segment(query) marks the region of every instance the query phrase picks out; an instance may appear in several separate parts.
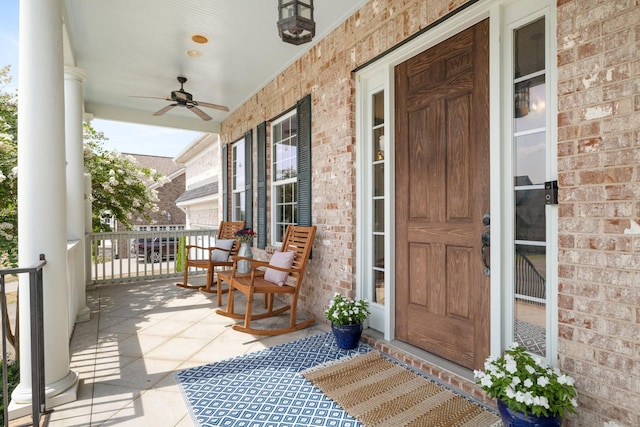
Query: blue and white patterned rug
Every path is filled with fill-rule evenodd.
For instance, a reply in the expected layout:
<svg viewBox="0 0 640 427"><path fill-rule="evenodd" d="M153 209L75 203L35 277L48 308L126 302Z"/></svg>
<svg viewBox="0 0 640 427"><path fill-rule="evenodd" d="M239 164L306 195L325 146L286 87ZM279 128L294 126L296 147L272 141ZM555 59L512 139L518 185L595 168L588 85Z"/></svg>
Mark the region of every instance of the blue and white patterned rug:
<svg viewBox="0 0 640 427"><path fill-rule="evenodd" d="M337 348L331 332L306 338L223 361L176 372L176 378L188 404L193 420L198 426L217 427L299 427L315 426L338 427L354 427L362 425L298 373L304 370L330 361L371 351L371 346L361 343L357 349L348 351Z"/></svg>

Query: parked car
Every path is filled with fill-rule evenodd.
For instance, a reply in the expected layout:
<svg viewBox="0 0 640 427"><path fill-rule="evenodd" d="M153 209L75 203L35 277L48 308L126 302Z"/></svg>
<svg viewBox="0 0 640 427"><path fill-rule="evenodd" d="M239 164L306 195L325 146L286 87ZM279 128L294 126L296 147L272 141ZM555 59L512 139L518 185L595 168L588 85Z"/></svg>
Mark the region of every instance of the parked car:
<svg viewBox="0 0 640 427"><path fill-rule="evenodd" d="M162 260L173 259L177 251L178 243L178 239L174 237L156 237L154 238L143 238L139 239L132 244L131 250L131 254L137 254L137 258L142 258L149 262L159 262Z"/></svg>

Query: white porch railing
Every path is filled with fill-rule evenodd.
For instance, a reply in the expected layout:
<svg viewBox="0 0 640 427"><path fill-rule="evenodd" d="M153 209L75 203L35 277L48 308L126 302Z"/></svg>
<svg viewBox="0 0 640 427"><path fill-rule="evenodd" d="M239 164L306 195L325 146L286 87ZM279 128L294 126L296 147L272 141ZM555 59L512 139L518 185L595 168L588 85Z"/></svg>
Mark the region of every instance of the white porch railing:
<svg viewBox="0 0 640 427"><path fill-rule="evenodd" d="M183 270L176 271L176 262L185 257L179 253L184 253L184 245L214 246L216 236L218 232L217 228L213 229L163 231L143 231L121 232L91 233L87 241L88 255L91 267L91 275L88 279L90 285L105 283L115 283L157 279L171 277L179 277L183 275ZM193 252L189 256L203 257L209 255L203 251ZM193 271L197 274L203 271Z"/></svg>

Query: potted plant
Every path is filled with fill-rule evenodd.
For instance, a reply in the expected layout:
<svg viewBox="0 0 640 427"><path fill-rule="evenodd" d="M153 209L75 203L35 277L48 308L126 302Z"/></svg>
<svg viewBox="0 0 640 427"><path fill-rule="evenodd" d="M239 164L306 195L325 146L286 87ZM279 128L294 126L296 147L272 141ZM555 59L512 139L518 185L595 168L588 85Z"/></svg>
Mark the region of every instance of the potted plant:
<svg viewBox="0 0 640 427"><path fill-rule="evenodd" d="M577 394L573 378L560 372L557 368L552 368L541 358L528 353L525 348L515 343L500 357L491 356L485 361L485 371L474 370L476 381L489 396L496 399L499 411L505 426L561 426L563 418L567 412L576 414L577 402Z"/></svg>
<svg viewBox="0 0 640 427"><path fill-rule="evenodd" d="M370 313L369 308L369 303L364 299L355 300L336 293L325 312L325 317L331 322L332 330L338 346L343 349L353 349L357 346L361 336L363 328L363 323Z"/></svg>

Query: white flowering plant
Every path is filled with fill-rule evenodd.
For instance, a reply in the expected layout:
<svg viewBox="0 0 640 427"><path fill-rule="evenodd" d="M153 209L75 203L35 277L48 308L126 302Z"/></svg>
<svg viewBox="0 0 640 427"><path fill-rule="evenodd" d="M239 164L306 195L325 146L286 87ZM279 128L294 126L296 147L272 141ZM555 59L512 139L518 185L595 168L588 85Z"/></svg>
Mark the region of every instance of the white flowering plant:
<svg viewBox="0 0 640 427"><path fill-rule="evenodd" d="M325 312L325 317L335 326L350 325L363 323L370 313L369 308L369 303L364 299L355 300L336 293L330 302L328 307Z"/></svg>
<svg viewBox="0 0 640 427"><path fill-rule="evenodd" d="M476 381L489 396L503 401L506 406L513 410L538 416L564 417L566 412L576 413L577 403L577 393L573 378L561 373L559 369L550 367L543 359L528 353L524 347L514 343L504 353L501 357L491 356L485 361L485 371L475 370L474 375Z"/></svg>

